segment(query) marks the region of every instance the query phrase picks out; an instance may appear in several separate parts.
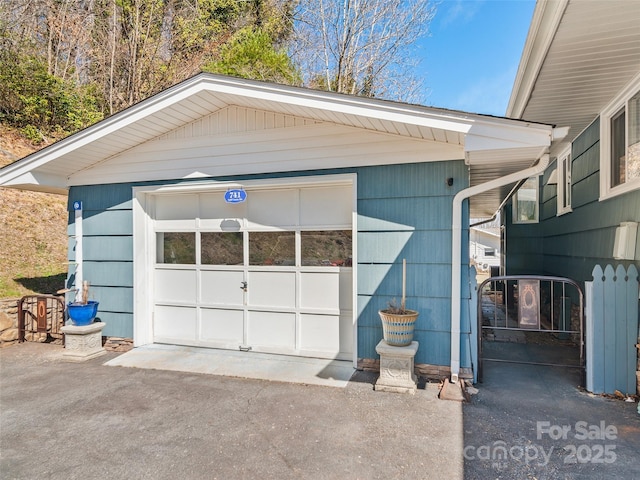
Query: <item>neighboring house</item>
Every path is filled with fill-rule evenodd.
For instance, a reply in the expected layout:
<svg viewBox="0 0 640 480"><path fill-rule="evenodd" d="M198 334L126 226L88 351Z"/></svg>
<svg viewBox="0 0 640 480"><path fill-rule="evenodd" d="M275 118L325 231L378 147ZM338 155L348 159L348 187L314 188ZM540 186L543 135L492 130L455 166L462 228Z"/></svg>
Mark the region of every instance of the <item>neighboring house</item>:
<svg viewBox="0 0 640 480"><path fill-rule="evenodd" d="M347 359L356 364L377 358L375 347L383 335L377 311L401 295L402 260L407 259L407 306L420 311L415 338L421 344L414 362L454 377L471 372L469 300L469 219L493 215L518 180L540 173L548 165L548 153L557 132L549 125L337 94L202 73L0 170L0 186L69 195L70 260L78 262L70 271L69 283L90 280L107 336L133 337L135 346L162 343Z"/></svg>
<svg viewBox="0 0 640 480"><path fill-rule="evenodd" d="M500 247L501 243L499 227L488 227L483 225L473 226L470 227L470 253L471 263L476 266L476 270L488 273L491 267L500 267Z"/></svg>
<svg viewBox="0 0 640 480"><path fill-rule="evenodd" d="M604 2L564 0L537 3L506 116L570 127L564 142L553 144L551 151L552 162L539 179L531 179L506 208L502 217L506 227L506 270L508 274L543 274L565 276L581 282L590 281L595 264L621 263L626 266L633 263L640 268L640 236L633 236L632 227L625 240L632 243L626 256L614 255L614 243L617 229L626 222L640 223L640 2L636 0Z"/></svg>

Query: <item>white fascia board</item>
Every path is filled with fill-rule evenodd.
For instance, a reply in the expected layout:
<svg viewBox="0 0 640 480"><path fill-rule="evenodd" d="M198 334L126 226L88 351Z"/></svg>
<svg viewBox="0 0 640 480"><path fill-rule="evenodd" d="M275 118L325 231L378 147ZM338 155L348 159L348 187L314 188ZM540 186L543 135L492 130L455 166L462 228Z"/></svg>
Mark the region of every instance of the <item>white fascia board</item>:
<svg viewBox="0 0 640 480"><path fill-rule="evenodd" d="M528 103L539 74L567 6L570 0L538 0L535 6L531 24L529 30L505 115L511 118L521 118Z"/></svg>
<svg viewBox="0 0 640 480"><path fill-rule="evenodd" d="M216 76L211 76L204 80L212 85L211 91L230 95L254 98L265 101L365 117L463 133L469 133L479 125L499 129L526 129L529 124L523 126L521 120L463 112L459 112L417 105L411 105L382 100L286 86L259 83L246 80Z"/></svg>
<svg viewBox="0 0 640 480"><path fill-rule="evenodd" d="M396 122L416 125L464 133L468 131L473 123L472 115L457 115L452 112L435 110L420 106L411 106L392 102L338 94L330 92L300 89L286 86L265 84L213 76L205 79L205 83L212 86L211 91L235 96L248 97L270 102L299 106L309 108Z"/></svg>
<svg viewBox="0 0 640 480"><path fill-rule="evenodd" d="M213 92L271 102L301 106L306 108L326 110L340 113L428 127L463 133L482 130L481 126L490 127L494 131L488 136L504 137L506 133L523 128L519 121L501 118L495 118L474 114L459 113L425 107L408 105L385 101L265 83L210 74L199 74L102 121L0 170L0 186L7 186L17 178L40 168L50 162L58 159L95 141L132 125L159 111L206 90ZM70 177L74 171L71 164L68 170Z"/></svg>
<svg viewBox="0 0 640 480"><path fill-rule="evenodd" d="M19 189L44 192L49 193L64 194L68 194L68 188L66 178L50 174L46 174L41 172L35 172L31 171L18 176L0 184L1 186Z"/></svg>
<svg viewBox="0 0 640 480"><path fill-rule="evenodd" d="M470 131L465 136L465 151L469 152L487 150L494 150L535 147L550 147L553 136L553 127L549 125L538 124L516 125L500 125L490 124L486 123L475 123Z"/></svg>
<svg viewBox="0 0 640 480"><path fill-rule="evenodd" d="M200 91L196 84L187 81L170 88L161 93L147 99L70 136L56 143L30 155L0 170L0 186L8 186L10 181L21 175L28 173L54 160L78 149L98 139L117 131L145 118L149 115L169 106ZM193 78L198 81L198 76Z"/></svg>
<svg viewBox="0 0 640 480"><path fill-rule="evenodd" d="M489 236L492 237L496 238L500 238L500 234L489 231L478 227L475 227L471 226L469 230L473 230L476 234Z"/></svg>

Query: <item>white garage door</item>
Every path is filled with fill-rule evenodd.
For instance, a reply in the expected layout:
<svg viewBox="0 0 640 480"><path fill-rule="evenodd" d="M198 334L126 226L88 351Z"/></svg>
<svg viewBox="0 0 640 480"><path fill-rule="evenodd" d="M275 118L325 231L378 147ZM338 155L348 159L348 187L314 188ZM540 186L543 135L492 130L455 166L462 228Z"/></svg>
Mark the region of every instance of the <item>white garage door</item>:
<svg viewBox="0 0 640 480"><path fill-rule="evenodd" d="M153 335L155 342L350 360L353 352L352 227L353 194L351 185L247 190L247 201L236 204L226 204L224 192L154 195L156 249L153 284L154 292Z"/></svg>

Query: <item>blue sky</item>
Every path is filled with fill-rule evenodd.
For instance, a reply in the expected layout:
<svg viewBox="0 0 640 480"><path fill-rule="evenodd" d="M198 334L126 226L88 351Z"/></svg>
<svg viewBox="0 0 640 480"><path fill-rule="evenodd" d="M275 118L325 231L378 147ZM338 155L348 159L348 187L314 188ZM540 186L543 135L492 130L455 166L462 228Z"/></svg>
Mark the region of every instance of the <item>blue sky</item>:
<svg viewBox="0 0 640 480"><path fill-rule="evenodd" d="M428 89L426 104L432 106L501 116L505 113L535 4L535 0L441 0L431 24L431 35L419 43L421 62L418 72L424 77L424 84Z"/></svg>

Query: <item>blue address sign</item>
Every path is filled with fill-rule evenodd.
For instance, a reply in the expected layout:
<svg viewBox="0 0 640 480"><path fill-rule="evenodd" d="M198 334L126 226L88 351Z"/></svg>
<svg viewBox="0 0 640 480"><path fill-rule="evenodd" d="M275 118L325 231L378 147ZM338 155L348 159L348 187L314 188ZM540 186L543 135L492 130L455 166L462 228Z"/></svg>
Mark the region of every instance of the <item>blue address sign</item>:
<svg viewBox="0 0 640 480"><path fill-rule="evenodd" d="M240 203L245 201L247 197L247 192L242 189L231 189L225 192L225 203Z"/></svg>

